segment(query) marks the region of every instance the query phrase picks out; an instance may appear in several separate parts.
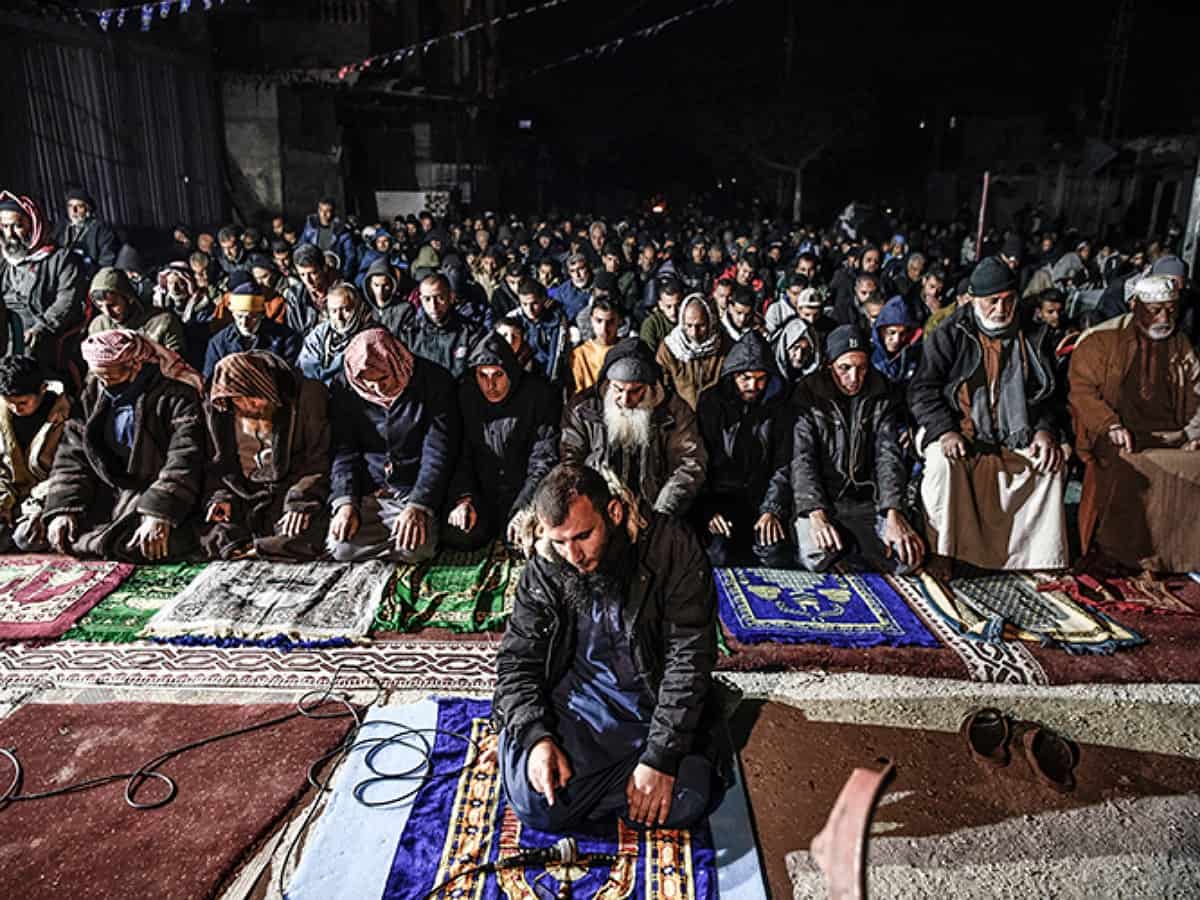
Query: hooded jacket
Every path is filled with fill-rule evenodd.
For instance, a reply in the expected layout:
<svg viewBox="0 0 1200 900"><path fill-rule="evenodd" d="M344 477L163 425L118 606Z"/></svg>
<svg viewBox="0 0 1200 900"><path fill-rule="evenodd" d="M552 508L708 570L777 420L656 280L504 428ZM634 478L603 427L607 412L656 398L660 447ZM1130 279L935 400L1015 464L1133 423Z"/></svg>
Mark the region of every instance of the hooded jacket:
<svg viewBox="0 0 1200 900"><path fill-rule="evenodd" d="M918 327L904 299L899 296L894 296L885 304L878 317L871 333L873 349L871 359L872 366L884 376L890 383L904 386L911 380L919 367L922 345L919 335L904 345L897 354L889 356L886 352L881 330L886 327L903 325L911 329Z"/></svg>
<svg viewBox="0 0 1200 900"><path fill-rule="evenodd" d="M980 375L983 367L983 354L973 306L969 303L957 309L926 339L920 365L908 388L909 407L918 429L924 429L921 451L944 434L961 429L962 415L958 395L961 387ZM1055 384L1052 350L1043 344L1044 330L1033 336L1025 336L1028 372L1024 386L1030 431L1046 430L1058 440L1062 435L1060 415L1054 408ZM1031 435L1008 435L1008 440L1027 447Z"/></svg>
<svg viewBox="0 0 1200 900"><path fill-rule="evenodd" d="M678 395L695 410L700 394L706 389L716 383L721 376L724 356L732 342L721 328L716 316L706 301L701 298L693 298L680 304L678 322L657 348L656 359L663 371L664 385ZM693 304L697 305L704 313L707 319L709 332L708 347L712 352L704 356L697 355L685 360L680 357L680 350L685 356L694 351L692 344L687 340L683 325L685 308Z"/></svg>
<svg viewBox="0 0 1200 900"><path fill-rule="evenodd" d="M353 236L340 219L334 218L331 222L331 244L326 249L335 253L340 261L342 278L350 281L357 270L357 256ZM298 243L318 246L320 224L316 214L309 214L306 218L304 227Z"/></svg>
<svg viewBox="0 0 1200 900"><path fill-rule="evenodd" d="M320 382L308 378L274 354L258 351L256 355L272 376L282 402L272 421L273 442L270 468L265 480L250 481L243 473L235 430L235 414L231 411L222 411L206 399L205 410L214 457L207 466L206 507L218 502L245 503L253 510L269 507L279 495L283 495L283 512L316 513L324 509L329 493L330 435L327 392Z"/></svg>
<svg viewBox="0 0 1200 900"><path fill-rule="evenodd" d="M46 484L65 425L70 413L70 400L62 392L62 384L56 384L58 395L46 414L45 420L35 433L28 446L20 446L14 421L15 415L4 400L0 397L0 453L2 457L0 468L0 510L12 511L15 519L22 503L31 495L44 494Z"/></svg>
<svg viewBox="0 0 1200 900"><path fill-rule="evenodd" d="M561 385L566 378L570 348L570 326L560 307L547 305L537 320L530 320L519 306L508 314L506 318L519 320L525 327L527 345L532 351L536 367L552 384Z"/></svg>
<svg viewBox="0 0 1200 900"><path fill-rule="evenodd" d="M707 464L707 453L700 436L695 414L680 397L667 393L657 381L649 387L659 398L651 414L651 441L635 461L640 483L627 485L637 496L653 506L656 511L680 516L689 510L704 484ZM643 362L657 369L650 350L641 340L627 339L614 346L608 353L597 384L575 396L563 410L560 455L562 462L587 465L597 469L606 466L621 476L620 449L609 446L604 413L604 400L608 387L608 370L619 360L631 355L640 355Z"/></svg>
<svg viewBox="0 0 1200 900"><path fill-rule="evenodd" d="M785 321L781 329L772 339L773 352L776 369L790 384L795 385L802 378L818 370L822 361L822 342L815 329L807 322L797 316ZM807 338L812 348L811 356L807 365L801 370L793 369L787 350L802 338Z"/></svg>
<svg viewBox="0 0 1200 900"><path fill-rule="evenodd" d="M416 315L412 305L408 302L393 268L386 257L381 256L370 265L360 286L367 305L375 319L383 325L393 336L400 336L404 328L408 327ZM370 280L375 276L385 276L391 281L392 293L386 304L381 307L376 303L370 289Z"/></svg>
<svg viewBox="0 0 1200 900"><path fill-rule="evenodd" d="M508 343L498 333L490 332L477 343L468 358L466 371L460 380L458 398L463 424L462 448L450 491L450 503L469 495L478 506L481 500L501 530L514 514L528 505L539 482L558 461L560 394L540 375L523 371ZM475 377L475 369L481 366L500 366L507 374L510 384L508 395L498 403L489 402L481 392Z"/></svg>
<svg viewBox="0 0 1200 900"><path fill-rule="evenodd" d="M734 498L757 508L760 514L770 513L786 521L791 506L790 487L790 465L793 417L788 400L789 389L777 371L770 346L758 333L751 332L735 343L724 360L718 383L700 394L697 415L699 427L708 456L708 477L705 492L718 497ZM743 401L733 381L736 374L750 371L768 372L768 383L762 399L751 405Z"/></svg>
<svg viewBox="0 0 1200 900"><path fill-rule="evenodd" d="M903 410L881 374L869 369L863 387L851 405L853 421L847 419L845 399L825 367L801 380L795 395L796 418L793 434L793 452L791 470L794 516L807 516L819 508L833 513L836 502L849 494L858 500L869 491L879 513L891 509L902 510L908 473L899 441Z"/></svg>
<svg viewBox="0 0 1200 900"><path fill-rule="evenodd" d="M96 315L88 326L87 332L89 336L106 331L117 329L125 329L139 332L163 346L182 355L187 352L184 327L174 312L165 309L147 308L139 298L131 297L129 310L126 319L118 323L105 314Z"/></svg>
<svg viewBox="0 0 1200 900"><path fill-rule="evenodd" d="M166 520L178 529L196 510L203 490L207 439L200 397L193 387L162 375L157 366L148 366L146 381L134 405L134 435L128 463L124 464L108 446L105 431L112 400L95 378L87 379L74 414L66 424L49 479L44 517L47 524L58 515L71 514L84 518L96 512L97 486L101 481L116 494L127 491L137 495L136 513Z"/></svg>

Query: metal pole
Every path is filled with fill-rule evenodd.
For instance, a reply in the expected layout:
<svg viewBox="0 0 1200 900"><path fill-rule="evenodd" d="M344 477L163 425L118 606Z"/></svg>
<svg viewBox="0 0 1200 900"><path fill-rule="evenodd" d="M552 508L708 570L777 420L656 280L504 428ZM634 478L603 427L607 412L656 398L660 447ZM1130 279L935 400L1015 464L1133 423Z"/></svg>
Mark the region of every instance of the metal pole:
<svg viewBox="0 0 1200 900"><path fill-rule="evenodd" d="M1189 274L1194 273L1198 246L1200 242L1200 158L1198 158L1196 173L1194 178L1187 222L1182 250L1183 260L1188 267Z"/></svg>
<svg viewBox="0 0 1200 900"><path fill-rule="evenodd" d="M990 171L985 171L983 178L983 183L978 224L975 257L977 263L981 261L982 255L982 246L987 205L990 180Z"/></svg>

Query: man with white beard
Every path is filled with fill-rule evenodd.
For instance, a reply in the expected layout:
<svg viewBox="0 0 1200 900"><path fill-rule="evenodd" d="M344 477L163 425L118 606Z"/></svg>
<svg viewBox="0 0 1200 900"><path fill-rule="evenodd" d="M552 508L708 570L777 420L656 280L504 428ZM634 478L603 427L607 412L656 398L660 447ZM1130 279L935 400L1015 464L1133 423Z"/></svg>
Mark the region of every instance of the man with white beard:
<svg viewBox="0 0 1200 900"><path fill-rule="evenodd" d="M24 353L35 357L48 372L65 373L72 362L81 370L82 359L77 359L79 335L83 325L85 274L78 256L57 246L49 230L49 223L37 203L30 198L0 190L0 300L8 314L0 339L0 346L10 352L21 352L13 339L23 334Z"/></svg>
<svg viewBox="0 0 1200 900"><path fill-rule="evenodd" d="M1085 549L1094 547L1114 561L1136 568L1159 572L1183 572L1200 570L1200 520L1195 515L1200 493L1200 361L1189 339L1179 331L1180 299L1178 286L1170 275L1147 275L1134 280L1130 314L1106 321L1082 335L1072 356L1070 370L1070 404L1075 425L1077 450L1087 465L1080 508L1080 536Z"/></svg>
<svg viewBox="0 0 1200 900"><path fill-rule="evenodd" d="M661 371L650 348L638 338L628 338L615 345L608 353L597 384L575 396L563 411L560 462L612 470L632 492L659 512L678 516L688 511L705 482L707 457L694 412L683 400L663 387Z"/></svg>
<svg viewBox="0 0 1200 900"><path fill-rule="evenodd" d="M986 258L976 266L967 283L972 302L963 305L926 341L922 363L909 388L909 405L917 426L917 446L924 454L925 472L921 490L931 551L985 569L1058 569L1069 565L1064 497L1066 480L1064 434L1054 402L1055 386L1051 349L1041 345L1034 334L1023 334L1016 311L1018 282L1012 270L997 258Z"/></svg>

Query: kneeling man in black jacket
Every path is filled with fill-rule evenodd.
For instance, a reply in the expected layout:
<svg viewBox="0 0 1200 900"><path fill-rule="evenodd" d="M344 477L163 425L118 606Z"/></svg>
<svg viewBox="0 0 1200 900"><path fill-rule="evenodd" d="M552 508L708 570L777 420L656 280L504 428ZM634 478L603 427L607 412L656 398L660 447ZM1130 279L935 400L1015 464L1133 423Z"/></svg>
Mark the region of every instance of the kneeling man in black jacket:
<svg viewBox="0 0 1200 900"><path fill-rule="evenodd" d="M494 706L503 779L509 803L526 826L558 834L621 816L636 825L684 828L709 812L714 798L715 714L710 678L715 662L715 593L709 565L693 532L683 522L653 513L647 522L636 508L612 494L604 477L591 468L563 464L549 472L532 501L542 534L521 579L512 615L499 652Z"/></svg>
<svg viewBox="0 0 1200 900"><path fill-rule="evenodd" d="M898 441L903 416L885 378L870 365L871 340L856 326L842 325L829 334L826 347L827 364L798 383L794 400L798 411L793 436L792 480L799 564L810 571L823 571L855 547L872 568L899 573L911 572L922 563L924 545L901 511L907 480L906 464Z"/></svg>

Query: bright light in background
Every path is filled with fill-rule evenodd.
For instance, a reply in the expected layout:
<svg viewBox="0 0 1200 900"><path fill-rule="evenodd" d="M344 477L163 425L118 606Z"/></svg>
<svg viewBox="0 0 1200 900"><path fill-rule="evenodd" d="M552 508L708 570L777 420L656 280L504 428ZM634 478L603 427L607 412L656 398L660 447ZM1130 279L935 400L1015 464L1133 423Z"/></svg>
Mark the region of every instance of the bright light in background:
<svg viewBox="0 0 1200 900"><path fill-rule="evenodd" d="M951 116L949 122L949 128L952 129L956 128L957 124L957 116Z"/></svg>
<svg viewBox="0 0 1200 900"><path fill-rule="evenodd" d="M926 128L926 121L924 120L920 120L919 125L919 129L923 129L922 130Z"/></svg>
<svg viewBox="0 0 1200 900"><path fill-rule="evenodd" d="M656 214L663 214L665 211L665 206L661 203L656 203L652 207L651 211Z"/></svg>
<svg viewBox="0 0 1200 900"><path fill-rule="evenodd" d="M533 126L533 120L529 119L520 119L517 123L518 129L523 130L531 130Z"/></svg>

